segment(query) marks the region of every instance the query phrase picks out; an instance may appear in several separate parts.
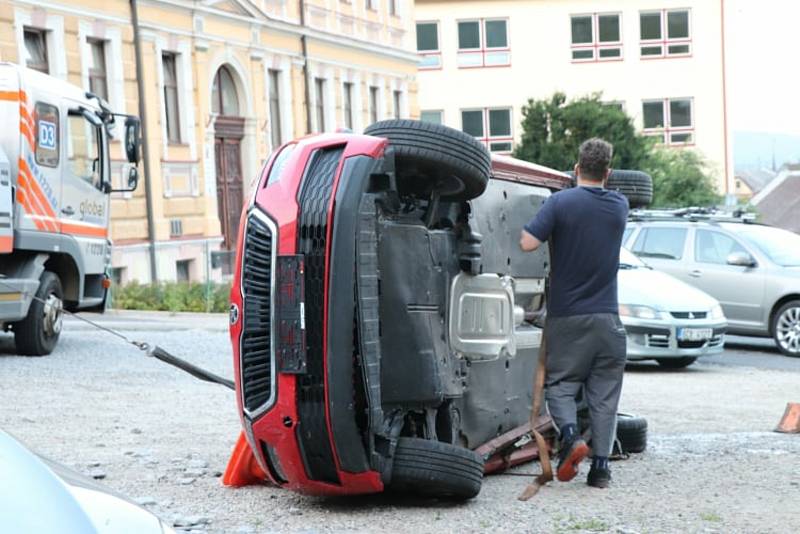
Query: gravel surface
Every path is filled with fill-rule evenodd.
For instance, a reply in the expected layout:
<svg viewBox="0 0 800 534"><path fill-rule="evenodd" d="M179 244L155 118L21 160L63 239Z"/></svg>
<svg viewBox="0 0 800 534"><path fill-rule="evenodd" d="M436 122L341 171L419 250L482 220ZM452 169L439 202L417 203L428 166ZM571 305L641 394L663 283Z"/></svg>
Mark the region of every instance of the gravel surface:
<svg viewBox="0 0 800 534"><path fill-rule="evenodd" d="M762 349L752 353L737 347L739 366L699 363L683 371L665 371L649 363L630 366L625 379L621 410L649 418L650 440L647 452L613 464L614 482L608 491L587 488L582 475L569 483L553 483L527 504L515 500L528 479L515 476L489 476L479 497L465 504L390 499L382 496L341 499L310 498L267 486L232 489L222 487L220 477L240 428L233 393L223 387L203 383L103 333L69 320L57 350L47 358L25 358L14 355L10 335L0 337L0 426L43 455L73 467L136 500L179 530L199 532L600 532L630 533L661 532L797 532L800 489L800 436L772 433L788 401L800 401L800 375L797 370L760 369L761 358L782 358ZM101 319L137 339L147 340L218 374L232 375L225 316L116 313ZM538 470L538 464L517 467L516 474Z"/></svg>

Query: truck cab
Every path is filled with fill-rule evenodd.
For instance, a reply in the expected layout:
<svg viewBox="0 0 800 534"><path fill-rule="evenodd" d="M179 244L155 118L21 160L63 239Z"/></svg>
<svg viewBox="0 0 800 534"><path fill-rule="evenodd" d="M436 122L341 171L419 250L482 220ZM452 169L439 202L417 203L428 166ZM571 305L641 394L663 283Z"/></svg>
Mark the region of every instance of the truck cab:
<svg viewBox="0 0 800 534"><path fill-rule="evenodd" d="M123 135L127 162L122 171L127 180L125 192L135 189L138 176L136 166L139 158L140 130L138 118L114 114L103 100L64 81L12 63L0 63L0 114L4 127L0 132L0 325L14 332L17 352L28 355L43 355L52 352L60 333L62 310L104 310L109 284L108 270L110 263L109 215L110 193L116 191L112 184L109 144L113 137ZM125 128L117 128L120 116L125 119Z"/></svg>

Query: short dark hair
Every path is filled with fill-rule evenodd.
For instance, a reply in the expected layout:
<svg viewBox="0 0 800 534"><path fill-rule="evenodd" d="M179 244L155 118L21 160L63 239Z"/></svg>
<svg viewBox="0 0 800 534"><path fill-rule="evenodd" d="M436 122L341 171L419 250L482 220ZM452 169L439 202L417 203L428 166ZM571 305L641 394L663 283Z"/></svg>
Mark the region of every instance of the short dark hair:
<svg viewBox="0 0 800 534"><path fill-rule="evenodd" d="M600 181L604 179L609 167L613 152L613 148L611 144L600 138L592 138L585 141L580 145L579 152L579 164L582 177L595 181Z"/></svg>

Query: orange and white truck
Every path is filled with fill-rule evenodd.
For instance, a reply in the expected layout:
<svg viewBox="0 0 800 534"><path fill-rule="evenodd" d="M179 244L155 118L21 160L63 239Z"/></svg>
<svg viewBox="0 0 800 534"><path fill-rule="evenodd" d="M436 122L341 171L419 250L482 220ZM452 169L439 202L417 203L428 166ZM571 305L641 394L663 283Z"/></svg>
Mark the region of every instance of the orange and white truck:
<svg viewBox="0 0 800 534"><path fill-rule="evenodd" d="M110 255L109 222L110 194L116 191L132 191L137 185L140 144L140 123L136 117L114 113L100 98L64 81L12 63L0 63L0 237L0 324L5 331L13 331L18 354L48 355L56 345L61 329L63 310L104 310L109 282ZM127 187L121 190L112 187L109 145L118 119L124 119L124 150L127 161L122 170Z"/></svg>

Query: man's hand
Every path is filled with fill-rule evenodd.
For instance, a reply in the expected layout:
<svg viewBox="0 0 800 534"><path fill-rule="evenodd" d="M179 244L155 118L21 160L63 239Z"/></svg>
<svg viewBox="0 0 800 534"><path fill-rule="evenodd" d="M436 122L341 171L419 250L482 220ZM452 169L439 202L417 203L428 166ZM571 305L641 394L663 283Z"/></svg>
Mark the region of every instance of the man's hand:
<svg viewBox="0 0 800 534"><path fill-rule="evenodd" d="M542 242L540 241L530 233L523 229L521 232L520 245L520 249L526 252L531 252L537 250L541 246Z"/></svg>

